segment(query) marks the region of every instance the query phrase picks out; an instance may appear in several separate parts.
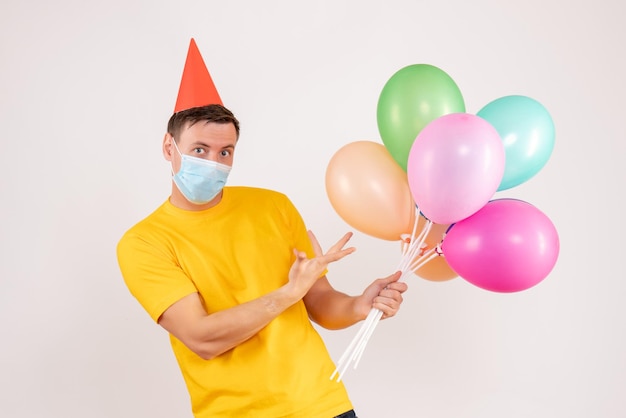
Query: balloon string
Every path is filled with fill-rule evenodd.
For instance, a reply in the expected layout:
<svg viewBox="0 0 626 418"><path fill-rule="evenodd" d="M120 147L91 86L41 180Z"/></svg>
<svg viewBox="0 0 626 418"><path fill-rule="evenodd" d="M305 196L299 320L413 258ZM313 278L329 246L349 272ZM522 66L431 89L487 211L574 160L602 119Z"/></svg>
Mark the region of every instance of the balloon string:
<svg viewBox="0 0 626 418"><path fill-rule="evenodd" d="M419 210L417 210L417 206L416 205L414 209L415 213L415 218L411 234L410 235L402 234L401 239L402 237L402 255L404 256L406 253L410 245L410 243L414 241L414 239L419 221Z"/></svg>
<svg viewBox="0 0 626 418"><path fill-rule="evenodd" d="M420 212L417 207L416 205L414 209L415 215L415 219L410 237L412 242L414 237L415 237L417 228L419 223Z"/></svg>
<svg viewBox="0 0 626 418"><path fill-rule="evenodd" d="M366 346L377 325L382 317L383 312L377 309L376 315L373 321L362 339L362 340L355 350L354 358L353 360L354 364L353 368L356 369L359 363Z"/></svg>
<svg viewBox="0 0 626 418"><path fill-rule="evenodd" d="M415 260L413 262L410 267L410 270L415 271L419 270L422 267L427 263L436 257L440 255L438 251L437 252L437 247L435 247L427 251L421 256Z"/></svg>
<svg viewBox="0 0 626 418"><path fill-rule="evenodd" d="M366 319L356 335L351 342L348 347L339 359L337 368L330 377L331 381L337 374L338 376L337 382L340 381L348 366L353 359L353 355L357 346L362 340L363 336L371 326L371 323L374 319L377 314L378 309L371 309Z"/></svg>
<svg viewBox="0 0 626 418"><path fill-rule="evenodd" d="M400 265L398 269L404 273L409 269L412 263L417 256L419 252L423 250L425 239L428 234L429 234L432 227L432 221L428 220L425 225L416 239L414 235L410 238L410 242L408 246L408 249L401 259Z"/></svg>
<svg viewBox="0 0 626 418"><path fill-rule="evenodd" d="M425 239L428 235L432 226L432 221L428 220L416 238L417 227L419 219L419 212L416 217L411 235L402 237L402 255L397 270L402 272L401 279L410 271L414 271L421 267L429 261L438 256L440 251L438 247L419 254L424 248ZM330 377L331 381L337 376L337 382L341 381L350 364L354 363L354 368L356 369L365 350L367 344L377 325L382 318L383 312L376 308L372 308L361 327L347 348L338 361L336 369Z"/></svg>

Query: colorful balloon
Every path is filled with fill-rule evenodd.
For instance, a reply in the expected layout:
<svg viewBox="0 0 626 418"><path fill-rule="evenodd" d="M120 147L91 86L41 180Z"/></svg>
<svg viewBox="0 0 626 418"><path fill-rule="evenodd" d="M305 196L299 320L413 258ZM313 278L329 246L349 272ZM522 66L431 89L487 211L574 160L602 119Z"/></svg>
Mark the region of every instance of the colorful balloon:
<svg viewBox="0 0 626 418"><path fill-rule="evenodd" d="M506 159L504 175L498 189L500 191L505 190L526 182L540 171L548 161L554 148L555 136L555 130L552 118L544 106L534 99L525 96L513 95L496 99L485 106L476 114L492 124L498 132L502 140L505 150Z"/></svg>
<svg viewBox="0 0 626 418"><path fill-rule="evenodd" d="M441 224L451 224L470 216L484 206L493 196L501 181L504 170L505 156L503 145L495 128L479 116L463 113L456 113L439 117L427 125L417 137L410 151L407 170L409 186L419 210L431 221Z"/></svg>
<svg viewBox="0 0 626 418"><path fill-rule="evenodd" d="M441 247L448 264L461 277L474 285L487 290L504 293L523 291L534 286L543 280L553 268L557 260L559 252L559 239L556 229L550 219L534 206L524 201L513 199L500 199L489 202L475 214L453 225L444 238Z"/></svg>
<svg viewBox="0 0 626 418"><path fill-rule="evenodd" d="M445 114L461 112L465 112L465 106L463 98L457 85L449 75L437 67L426 64L413 64L405 67L396 72L387 82L384 86L379 97L377 108L377 120L379 132L385 146L398 164L406 171L409 151L416 137L429 122Z"/></svg>
<svg viewBox="0 0 626 418"><path fill-rule="evenodd" d="M326 191L332 206L344 221L361 232L384 240L400 240L402 235L411 232L415 219L415 204L408 186L406 174L393 159L383 144L367 141L357 141L348 144L339 149L330 160L326 172Z"/></svg>

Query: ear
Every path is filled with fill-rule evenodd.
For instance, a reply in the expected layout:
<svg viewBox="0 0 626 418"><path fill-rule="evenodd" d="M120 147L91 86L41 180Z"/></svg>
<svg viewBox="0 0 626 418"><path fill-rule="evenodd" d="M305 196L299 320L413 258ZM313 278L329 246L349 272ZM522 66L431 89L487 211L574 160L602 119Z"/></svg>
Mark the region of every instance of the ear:
<svg viewBox="0 0 626 418"><path fill-rule="evenodd" d="M172 154L174 150L174 148L172 142L174 140L172 136L168 133L166 133L163 139L162 149L163 155L166 160L171 162L172 160Z"/></svg>

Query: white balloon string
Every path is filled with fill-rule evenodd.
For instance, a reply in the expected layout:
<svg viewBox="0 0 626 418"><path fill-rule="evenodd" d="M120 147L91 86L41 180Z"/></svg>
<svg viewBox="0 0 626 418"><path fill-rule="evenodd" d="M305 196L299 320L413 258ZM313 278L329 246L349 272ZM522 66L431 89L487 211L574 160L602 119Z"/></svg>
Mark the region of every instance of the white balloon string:
<svg viewBox="0 0 626 418"><path fill-rule="evenodd" d="M424 253L422 256L415 260L413 264L411 264L410 269L412 271L416 271L418 270L431 260L435 258L439 255L437 251L437 248L432 248Z"/></svg>
<svg viewBox="0 0 626 418"><path fill-rule="evenodd" d="M338 361L338 365L336 369L330 378L332 380L339 372L339 381L343 372L341 371L344 364L349 364L351 356L355 348L361 340L362 335L366 332L370 325L376 315L377 309L371 309L366 319L357 333L351 342Z"/></svg>
<svg viewBox="0 0 626 418"><path fill-rule="evenodd" d="M397 270L402 272L401 280L407 272L413 272L424 265L439 254L438 248L429 250L420 255L424 247L424 242L430 231L432 226L432 221L428 220L416 238L417 227L419 219L419 212L416 208L417 213L412 232L410 236L402 236L402 255ZM365 348L377 325L383 316L383 312L376 308L372 308L359 330L347 348L338 361L337 366L330 378L332 381L337 375L337 382L341 381L350 364L354 363L354 368L356 369L365 350Z"/></svg>
<svg viewBox="0 0 626 418"><path fill-rule="evenodd" d="M376 309L372 309L368 318L367 323L364 323L359 333L353 340L349 348L346 352L343 361L339 362L337 368L331 377L331 381L334 376L338 374L337 382L339 382L348 368L350 364L354 361L355 357L360 345L365 338L365 334L370 330L375 322L376 316L380 311Z"/></svg>
<svg viewBox="0 0 626 418"><path fill-rule="evenodd" d="M402 239L402 255L404 256L408 250L411 242L413 243L416 232L419 221L419 212L415 206L415 218L411 234L410 235L404 234L403 233L401 237Z"/></svg>
<svg viewBox="0 0 626 418"><path fill-rule="evenodd" d="M367 331L359 345L355 350L354 359L354 364L353 368L356 369L365 350L367 344L377 325L382 317L383 312L379 310L378 311L373 322Z"/></svg>
<svg viewBox="0 0 626 418"><path fill-rule="evenodd" d="M400 271L405 272L409 269L413 261L418 255L420 251L422 251L426 237L429 233L431 229L432 225L432 221L428 220L425 225L422 229L418 237L411 237L411 241L409 244L409 248L406 254L403 255L400 266L401 266Z"/></svg>
<svg viewBox="0 0 626 418"><path fill-rule="evenodd" d="M359 363L366 346L377 325L381 319L383 315L382 311L376 309L377 313L373 323L370 326L368 330L364 335L361 343L357 346L355 355L354 356L354 364L353 368L356 369ZM405 274L403 272L399 280L402 280Z"/></svg>

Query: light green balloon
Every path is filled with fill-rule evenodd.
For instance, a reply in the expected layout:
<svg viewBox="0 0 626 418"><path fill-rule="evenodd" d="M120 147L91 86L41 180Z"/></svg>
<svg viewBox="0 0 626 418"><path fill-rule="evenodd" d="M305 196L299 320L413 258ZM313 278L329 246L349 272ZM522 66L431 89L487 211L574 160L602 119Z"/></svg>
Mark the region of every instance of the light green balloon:
<svg viewBox="0 0 626 418"><path fill-rule="evenodd" d="M379 98L377 109L377 120L379 132L384 145L398 164L406 171L409 152L413 143L417 136L428 123L441 116L452 113L461 113L466 111L463 97L457 85L449 75L437 67L426 64L413 64L405 67L396 72L387 82L383 88Z"/></svg>
<svg viewBox="0 0 626 418"><path fill-rule="evenodd" d="M548 111L541 103L530 97L519 95L511 95L496 99L485 106L476 114L492 124L500 136L504 146L506 159L504 175L497 191L503 191L521 184L527 181L538 173L545 165L551 156L555 143L555 129L553 121Z"/></svg>

